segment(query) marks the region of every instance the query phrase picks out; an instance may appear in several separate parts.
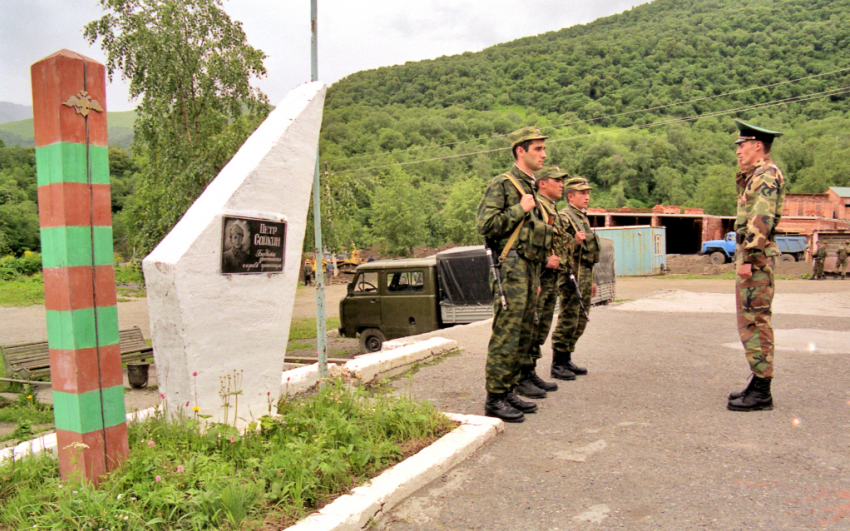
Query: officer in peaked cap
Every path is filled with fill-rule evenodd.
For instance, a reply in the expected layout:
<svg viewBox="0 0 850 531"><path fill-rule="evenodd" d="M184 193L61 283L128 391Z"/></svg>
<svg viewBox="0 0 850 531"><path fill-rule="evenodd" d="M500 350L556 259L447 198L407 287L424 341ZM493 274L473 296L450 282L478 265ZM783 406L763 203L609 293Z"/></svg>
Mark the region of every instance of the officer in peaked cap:
<svg viewBox="0 0 850 531"><path fill-rule="evenodd" d="M771 159L769 154L774 140L784 133L763 128L735 119L739 137L735 140L739 171L736 176L738 194L735 230L737 234L736 267L736 302L737 326L753 376L744 391L730 394L727 409L734 411L769 410L773 408L771 384L774 373L774 333L771 322L771 308L775 288L773 268L775 257L781 254L772 237L781 217L786 185L783 174Z"/></svg>
<svg viewBox="0 0 850 531"><path fill-rule="evenodd" d="M748 141L758 141L771 146L775 138L783 135L784 133L761 128L736 119L735 123L740 135L735 142L736 146ZM767 152L769 153L770 148L768 147Z"/></svg>
<svg viewBox="0 0 850 531"><path fill-rule="evenodd" d="M522 422L525 414L536 412L537 406L533 403L522 400L515 392L531 398L545 398L546 391L533 385L527 385L524 369L532 364L530 351L539 282L539 271L548 256L547 241L550 248L554 229L544 221L545 212L536 199L534 188L535 173L542 169L545 158L545 137L538 127L525 127L508 135L515 162L508 171L491 180L478 206L476 229L484 237L486 246L492 253L498 277L491 282L494 298L494 316L485 369L486 392L485 413L508 422ZM502 294L506 303L501 305Z"/></svg>

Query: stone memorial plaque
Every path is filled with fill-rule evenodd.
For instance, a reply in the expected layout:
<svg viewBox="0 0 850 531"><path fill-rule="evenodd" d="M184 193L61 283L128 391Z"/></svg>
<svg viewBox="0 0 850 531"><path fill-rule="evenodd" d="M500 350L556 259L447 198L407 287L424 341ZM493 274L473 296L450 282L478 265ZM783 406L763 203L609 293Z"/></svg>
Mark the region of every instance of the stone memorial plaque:
<svg viewBox="0 0 850 531"><path fill-rule="evenodd" d="M223 216L221 267L222 274L279 273L283 272L286 231L286 223L259 219Z"/></svg>

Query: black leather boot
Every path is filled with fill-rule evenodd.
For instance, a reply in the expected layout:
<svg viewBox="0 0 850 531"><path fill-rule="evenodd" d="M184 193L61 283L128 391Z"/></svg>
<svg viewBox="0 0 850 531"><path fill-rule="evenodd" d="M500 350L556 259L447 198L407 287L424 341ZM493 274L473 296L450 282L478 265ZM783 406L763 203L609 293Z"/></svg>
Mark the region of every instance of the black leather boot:
<svg viewBox="0 0 850 531"><path fill-rule="evenodd" d="M577 375L586 375L588 371L586 368L576 366L571 360L571 352L567 351L565 355L566 368L572 372Z"/></svg>
<svg viewBox="0 0 850 531"><path fill-rule="evenodd" d="M524 401L512 392L508 392L506 396L506 401L509 405L525 414L528 413L528 414L535 413L538 409L537 405L531 402Z"/></svg>
<svg viewBox="0 0 850 531"><path fill-rule="evenodd" d="M751 391L743 396L728 402L727 409L733 411L744 411L773 410L773 401L771 393L771 378L759 378L754 376Z"/></svg>
<svg viewBox="0 0 850 531"><path fill-rule="evenodd" d="M524 370L518 383L514 388L514 392L528 398L537 399L541 399L546 397L546 391L535 385L530 376L530 371Z"/></svg>
<svg viewBox="0 0 850 531"><path fill-rule="evenodd" d="M533 384L547 392L553 392L558 390L558 385L553 382L546 382L536 374L536 363L534 367L529 372L528 376Z"/></svg>
<svg viewBox="0 0 850 531"><path fill-rule="evenodd" d="M730 401L741 398L751 391L754 385L754 380L756 380L755 376L751 375L750 380L748 384L742 391L730 393L728 399Z"/></svg>
<svg viewBox="0 0 850 531"><path fill-rule="evenodd" d="M509 393L488 393L485 403L485 415L498 418L506 422L518 423L524 421L524 416L522 412L516 409L507 402L506 398Z"/></svg>
<svg viewBox="0 0 850 531"><path fill-rule="evenodd" d="M568 369L566 360L569 353L553 351L553 361L550 375L554 378L564 380L576 380L576 374Z"/></svg>

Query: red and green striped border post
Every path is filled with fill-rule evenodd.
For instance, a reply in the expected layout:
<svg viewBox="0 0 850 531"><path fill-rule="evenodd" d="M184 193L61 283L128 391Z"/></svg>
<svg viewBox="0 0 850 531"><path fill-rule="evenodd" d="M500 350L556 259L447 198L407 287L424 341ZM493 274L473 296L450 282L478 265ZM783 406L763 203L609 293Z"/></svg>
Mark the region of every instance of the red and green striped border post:
<svg viewBox="0 0 850 531"><path fill-rule="evenodd" d="M119 466L128 452L113 259L105 90L105 69L102 64L68 50L61 50L31 66L38 192L48 337L56 430L61 475L65 478L78 476L97 483L100 477Z"/></svg>

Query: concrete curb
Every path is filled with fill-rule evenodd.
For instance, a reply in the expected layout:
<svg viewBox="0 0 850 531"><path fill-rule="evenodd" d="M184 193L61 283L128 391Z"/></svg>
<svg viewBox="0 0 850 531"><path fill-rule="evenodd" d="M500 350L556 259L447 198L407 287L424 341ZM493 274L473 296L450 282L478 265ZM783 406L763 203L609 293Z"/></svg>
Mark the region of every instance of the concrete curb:
<svg viewBox="0 0 850 531"><path fill-rule="evenodd" d="M387 342L385 346L389 345L390 349L360 356L340 367L334 364L328 364L328 371L331 376L342 375L363 384L370 383L381 377L391 377L404 372L415 364L449 352L458 348L458 342L443 338L435 337L430 339L410 342L403 341ZM317 385L319 380L318 363L283 372L281 382L281 396L293 396L308 391Z"/></svg>
<svg viewBox="0 0 850 531"><path fill-rule="evenodd" d="M380 377L392 377L407 370L416 363L441 355L458 348L458 342L443 338L435 337L423 341L362 356L348 362L343 366L343 370L347 376L364 384L372 382Z"/></svg>
<svg viewBox="0 0 850 531"><path fill-rule="evenodd" d="M285 371L282 373L280 397L289 397L306 392L317 385L319 380L319 366L317 362L311 365L300 366L299 368ZM336 376L342 372L338 365L330 363L327 366L329 375Z"/></svg>
<svg viewBox="0 0 850 531"><path fill-rule="evenodd" d="M406 371L415 363L435 357L458 348L458 342L443 338L436 337L423 341L418 341L386 351L382 351L360 357L348 362L342 367L328 363L328 371L331 376L343 375L364 384L372 382L381 377L390 377ZM292 396L306 392L319 384L318 363L283 372L281 382L281 396ZM46 451L56 452L57 446L55 433L23 442L15 446L0 451L0 462L12 458L18 458L28 454ZM125 415L128 422L144 420L154 413L159 408L155 407Z"/></svg>
<svg viewBox="0 0 850 531"><path fill-rule="evenodd" d="M3 449L0 453L0 462L13 458L17 459L32 453L37 454L44 451L48 451L56 453L57 447L56 434L53 433L20 443L16 446ZM154 414L159 407L146 408L148 409L126 414L126 421L131 422L143 420Z"/></svg>
<svg viewBox="0 0 850 531"><path fill-rule="evenodd" d="M384 472L366 484L352 490L350 494L342 496L325 507L288 528L284 531L360 531L367 527L372 519L377 519L422 487L444 474L504 430L504 423L500 420L487 417L453 414L446 415L453 420L461 422L460 426L423 450Z"/></svg>

